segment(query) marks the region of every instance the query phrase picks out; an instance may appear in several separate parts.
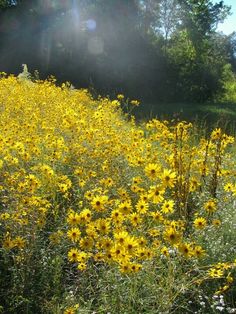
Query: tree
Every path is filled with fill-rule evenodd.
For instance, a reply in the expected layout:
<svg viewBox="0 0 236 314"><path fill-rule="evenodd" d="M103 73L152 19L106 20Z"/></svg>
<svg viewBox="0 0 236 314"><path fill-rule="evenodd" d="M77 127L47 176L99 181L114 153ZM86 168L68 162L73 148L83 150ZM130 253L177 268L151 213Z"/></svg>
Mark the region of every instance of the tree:
<svg viewBox="0 0 236 314"><path fill-rule="evenodd" d="M140 0L139 3L140 26L140 29L144 36L150 35L152 33L156 33L156 32L160 26L160 16L159 18L160 12L160 6L161 0Z"/></svg>
<svg viewBox="0 0 236 314"><path fill-rule="evenodd" d="M223 1L214 4L209 0L178 0L181 7L182 16L181 18L182 22L180 27L188 29L189 33L194 44L197 45L203 40L209 36L216 31L217 25L225 19L228 15L230 11L230 6L224 5Z"/></svg>
<svg viewBox="0 0 236 314"><path fill-rule="evenodd" d="M17 5L17 0L0 0L0 9L5 9L10 7L13 6Z"/></svg>
<svg viewBox="0 0 236 314"><path fill-rule="evenodd" d="M61 1L23 0L14 1L0 0L2 7L0 19L0 66L2 71L18 73L22 63L27 63L31 72L36 68L44 78L50 74L55 75L59 81L69 80L77 87L85 87L92 86L100 93L113 95L123 91L127 96L142 98L152 102L160 100L199 100L203 101L213 96L216 90L220 90L222 73L224 64L235 62L234 51L235 46L233 37L229 40L217 35L215 30L218 23L227 16L229 9L222 1L215 4L208 0L119 0L115 1L107 0L65 0Z"/></svg>
<svg viewBox="0 0 236 314"><path fill-rule="evenodd" d="M180 7L177 0L165 0L161 2L160 9L160 20L161 28L163 32L165 41L166 43L170 36L176 29L179 25L180 23Z"/></svg>
<svg viewBox="0 0 236 314"><path fill-rule="evenodd" d="M220 46L220 42L216 40L216 26L229 12L229 7L225 6L222 1L215 4L208 0L179 0L180 16L180 22L174 33L170 39L168 45L167 54L169 69L172 78L171 85L175 87L174 80L176 82L179 98L181 94L186 101L188 99L198 101L204 101L213 97L216 92L220 89L221 83L221 77L224 65L227 61L227 55L222 46ZM173 68L174 70L175 75L173 75Z"/></svg>

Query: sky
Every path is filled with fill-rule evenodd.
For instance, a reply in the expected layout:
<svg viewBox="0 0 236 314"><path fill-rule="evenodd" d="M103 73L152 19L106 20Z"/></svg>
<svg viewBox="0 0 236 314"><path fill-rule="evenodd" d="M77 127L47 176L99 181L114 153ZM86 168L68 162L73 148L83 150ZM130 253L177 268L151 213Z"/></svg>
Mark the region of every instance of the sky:
<svg viewBox="0 0 236 314"><path fill-rule="evenodd" d="M227 35L231 34L234 30L236 33L236 0L223 0L224 4L231 6L231 9L232 15L231 15L226 19L224 23L218 25L218 31L221 31ZM220 1L216 1L214 2L218 2Z"/></svg>

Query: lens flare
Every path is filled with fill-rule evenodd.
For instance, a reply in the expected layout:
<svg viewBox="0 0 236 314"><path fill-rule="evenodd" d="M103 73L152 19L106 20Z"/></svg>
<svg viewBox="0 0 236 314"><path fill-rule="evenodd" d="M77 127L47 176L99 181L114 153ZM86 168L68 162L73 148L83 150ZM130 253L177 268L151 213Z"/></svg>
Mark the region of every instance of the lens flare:
<svg viewBox="0 0 236 314"><path fill-rule="evenodd" d="M91 31L94 31L96 29L97 25L96 21L92 19L88 19L86 22L86 28Z"/></svg>

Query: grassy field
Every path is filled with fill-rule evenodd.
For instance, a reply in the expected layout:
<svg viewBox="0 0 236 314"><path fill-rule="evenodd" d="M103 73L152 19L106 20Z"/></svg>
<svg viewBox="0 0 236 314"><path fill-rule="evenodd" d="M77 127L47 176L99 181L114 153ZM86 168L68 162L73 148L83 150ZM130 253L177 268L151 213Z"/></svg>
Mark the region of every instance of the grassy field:
<svg viewBox="0 0 236 314"><path fill-rule="evenodd" d="M190 103L171 103L149 104L141 103L140 107L135 111L137 119L142 120L144 116L146 120L147 119L153 119L151 118L165 119L169 120L174 119L190 121L196 124L201 128L208 129L209 131L213 128L218 126L222 128L227 132L235 134L236 130L236 103L225 103L208 103L204 104Z"/></svg>
<svg viewBox="0 0 236 314"><path fill-rule="evenodd" d="M201 127L188 121L186 107L182 110L186 117L176 116L173 122L163 109L163 119L140 120L136 122L130 114L124 114L122 108L129 112L140 104L137 100L125 101L123 94L112 101L106 98L93 99L87 90L76 90L65 84L58 88L53 80L33 82L27 79L3 75L0 81L0 179L0 313L15 314L26 313L85 314L129 314L200 313L204 314L227 313L236 313L236 286L235 282L236 264L235 230L236 222L235 202L236 194L236 166L234 137L219 128L202 128L205 122L200 118ZM189 114L193 113L193 108L189 106Z"/></svg>

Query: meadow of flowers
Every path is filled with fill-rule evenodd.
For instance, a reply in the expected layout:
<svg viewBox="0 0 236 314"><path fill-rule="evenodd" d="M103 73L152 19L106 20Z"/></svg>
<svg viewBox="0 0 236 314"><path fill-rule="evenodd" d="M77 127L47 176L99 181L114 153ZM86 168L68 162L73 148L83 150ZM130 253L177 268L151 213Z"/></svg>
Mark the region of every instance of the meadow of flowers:
<svg viewBox="0 0 236 314"><path fill-rule="evenodd" d="M115 100L104 98L93 99L87 90L76 90L67 83L57 87L53 78L45 81L25 79L2 73L0 81L0 200L0 313L123 313L236 313L236 294L235 279L236 257L235 237L236 215L236 160L234 156L234 138L225 134L221 129L214 129L208 137L200 137L195 126L184 121L160 121L156 119L143 123L137 123L131 115L123 112L123 105L131 109L139 104L136 100L127 101L122 94Z"/></svg>

